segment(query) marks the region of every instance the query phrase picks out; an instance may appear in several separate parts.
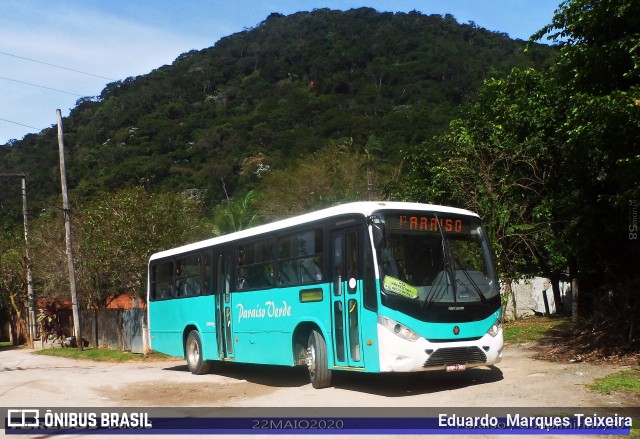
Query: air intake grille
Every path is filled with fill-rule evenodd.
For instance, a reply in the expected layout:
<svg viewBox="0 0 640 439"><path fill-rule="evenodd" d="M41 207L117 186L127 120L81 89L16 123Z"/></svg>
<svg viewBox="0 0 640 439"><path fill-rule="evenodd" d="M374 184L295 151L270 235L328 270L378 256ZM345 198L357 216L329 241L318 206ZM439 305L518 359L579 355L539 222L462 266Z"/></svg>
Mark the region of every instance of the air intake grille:
<svg viewBox="0 0 640 439"><path fill-rule="evenodd" d="M444 348L436 350L422 366L426 368L437 367L444 367L449 365L464 364L482 364L487 362L486 354L478 347L474 346L470 346L468 347Z"/></svg>

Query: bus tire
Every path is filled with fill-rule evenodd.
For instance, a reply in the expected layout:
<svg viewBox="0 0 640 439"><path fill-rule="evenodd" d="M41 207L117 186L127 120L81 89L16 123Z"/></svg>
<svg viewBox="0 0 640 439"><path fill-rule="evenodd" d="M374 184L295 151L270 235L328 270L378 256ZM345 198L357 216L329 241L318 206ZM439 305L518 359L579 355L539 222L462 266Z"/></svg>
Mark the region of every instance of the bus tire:
<svg viewBox="0 0 640 439"><path fill-rule="evenodd" d="M312 386L317 389L325 388L331 386L331 371L328 367L328 359L326 342L323 337L318 331L314 329L311 332L308 339L307 348L307 366L309 371L309 375Z"/></svg>
<svg viewBox="0 0 640 439"><path fill-rule="evenodd" d="M210 362L203 359L203 351L201 339L198 331L192 329L187 338L185 351L188 367L192 374L199 375L208 373L210 368Z"/></svg>

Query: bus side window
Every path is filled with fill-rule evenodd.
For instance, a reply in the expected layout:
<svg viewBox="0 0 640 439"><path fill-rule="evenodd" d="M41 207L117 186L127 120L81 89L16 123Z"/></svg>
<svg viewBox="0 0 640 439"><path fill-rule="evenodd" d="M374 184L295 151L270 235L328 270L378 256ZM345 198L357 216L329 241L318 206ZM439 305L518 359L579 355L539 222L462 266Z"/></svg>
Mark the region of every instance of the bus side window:
<svg viewBox="0 0 640 439"><path fill-rule="evenodd" d="M203 256L203 278L202 295L208 295L213 294L213 273L214 269L213 264L213 258L210 252L206 252Z"/></svg>
<svg viewBox="0 0 640 439"><path fill-rule="evenodd" d="M176 297L191 297L201 295L201 284L200 255L197 255L191 255L181 259L176 260L175 287Z"/></svg>
<svg viewBox="0 0 640 439"><path fill-rule="evenodd" d="M357 232L353 231L346 234L346 250L347 280L352 278L357 279L358 277L358 263L358 239L357 241L358 236Z"/></svg>
<svg viewBox="0 0 640 439"><path fill-rule="evenodd" d="M171 261L160 263L152 266L151 281L151 300L162 300L172 298L172 284L173 262Z"/></svg>
<svg viewBox="0 0 640 439"><path fill-rule="evenodd" d="M322 271L323 263L322 259L323 251L323 238L321 229L300 232L281 238L278 243L278 261L279 283L282 286L286 286L316 282L321 281L323 276Z"/></svg>
<svg viewBox="0 0 640 439"><path fill-rule="evenodd" d="M343 273L343 251L342 247L343 243L343 238L342 234L336 234L333 239L333 249L332 273L334 280L334 294L338 296L342 294L342 290L341 285Z"/></svg>
<svg viewBox="0 0 640 439"><path fill-rule="evenodd" d="M237 284L238 290L246 290L253 289L270 288L274 286L274 243L272 239L267 239L241 246L238 249L237 278Z"/></svg>

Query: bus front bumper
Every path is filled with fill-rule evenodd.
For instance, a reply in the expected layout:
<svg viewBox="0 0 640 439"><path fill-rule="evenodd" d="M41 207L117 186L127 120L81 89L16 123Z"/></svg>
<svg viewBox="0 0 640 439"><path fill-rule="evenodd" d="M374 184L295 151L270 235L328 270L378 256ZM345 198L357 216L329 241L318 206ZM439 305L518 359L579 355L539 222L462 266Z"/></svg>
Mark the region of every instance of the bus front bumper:
<svg viewBox="0 0 640 439"><path fill-rule="evenodd" d="M487 333L478 340L454 342L431 342L422 337L414 341L406 340L394 334L379 323L378 334L381 372L414 372L432 370L440 370L457 371L475 367L492 365L501 362L503 350L503 333L501 328L494 337Z"/></svg>

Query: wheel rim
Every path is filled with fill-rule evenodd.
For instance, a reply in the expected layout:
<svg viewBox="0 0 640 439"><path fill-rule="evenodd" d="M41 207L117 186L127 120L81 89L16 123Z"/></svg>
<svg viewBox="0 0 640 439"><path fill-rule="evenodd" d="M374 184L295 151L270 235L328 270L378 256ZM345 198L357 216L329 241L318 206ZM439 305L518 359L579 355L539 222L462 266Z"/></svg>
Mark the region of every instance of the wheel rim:
<svg viewBox="0 0 640 439"><path fill-rule="evenodd" d="M312 345L307 348L307 364L310 375L311 376L313 377L315 373L316 366L315 351L315 347Z"/></svg>
<svg viewBox="0 0 640 439"><path fill-rule="evenodd" d="M197 364L197 363L199 359L199 351L197 342L195 340L191 340L191 342L189 345L189 350L188 355L189 363L193 365Z"/></svg>

